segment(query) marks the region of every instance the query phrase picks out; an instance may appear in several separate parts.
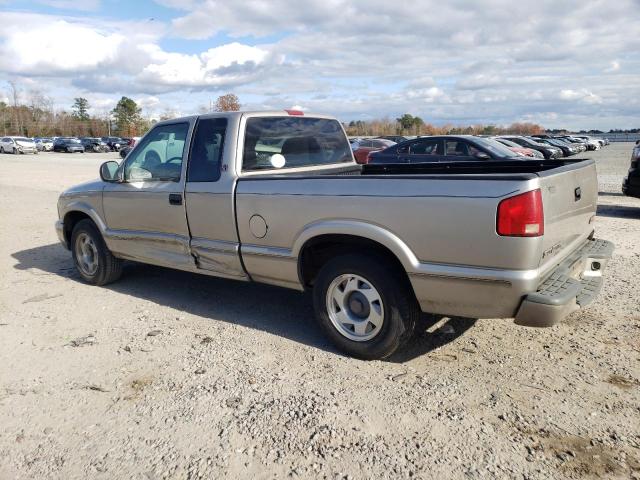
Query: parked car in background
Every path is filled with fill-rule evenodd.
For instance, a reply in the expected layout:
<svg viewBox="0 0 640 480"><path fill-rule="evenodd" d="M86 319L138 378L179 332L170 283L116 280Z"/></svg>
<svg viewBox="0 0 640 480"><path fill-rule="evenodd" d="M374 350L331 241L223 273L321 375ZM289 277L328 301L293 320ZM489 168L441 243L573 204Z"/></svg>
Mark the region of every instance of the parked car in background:
<svg viewBox="0 0 640 480"><path fill-rule="evenodd" d="M13 136L8 136L0 139L0 153L24 154L29 153L37 154L38 152L36 145L34 141L25 137Z"/></svg>
<svg viewBox="0 0 640 480"><path fill-rule="evenodd" d="M581 139L575 138L569 135L560 135L562 136L553 137L566 142L573 145L578 147L580 153L588 150L588 146L586 142L585 141Z"/></svg>
<svg viewBox="0 0 640 480"><path fill-rule="evenodd" d="M122 147L126 145L126 143L122 138L118 137L102 137L101 140L104 141L111 151L119 151Z"/></svg>
<svg viewBox="0 0 640 480"><path fill-rule="evenodd" d="M563 156L562 150L558 147L551 145L541 143L531 138L519 136L506 135L499 138L501 138L509 140L526 148L529 148L537 151L543 154L545 159L553 159L562 158Z"/></svg>
<svg viewBox="0 0 640 480"><path fill-rule="evenodd" d="M368 163L422 163L468 161L489 160L524 160L523 156L516 153L500 143L490 139L468 135L445 135L439 136L421 137L403 142L384 150L370 153Z"/></svg>
<svg viewBox="0 0 640 480"><path fill-rule="evenodd" d="M81 143L85 149L86 152L95 152L97 153L102 152L106 152L110 151L110 150L106 143L99 138L95 137L84 137L79 139Z"/></svg>
<svg viewBox="0 0 640 480"><path fill-rule="evenodd" d="M530 148L524 147L510 140L504 138L498 137L491 137L491 139L497 141L516 153L527 157L544 159L544 155L540 152L536 150Z"/></svg>
<svg viewBox="0 0 640 480"><path fill-rule="evenodd" d="M599 141L598 140L588 136L579 136L575 138L578 138L583 140L586 142L588 150L597 150L603 147L605 145Z"/></svg>
<svg viewBox="0 0 640 480"><path fill-rule="evenodd" d="M547 138L533 137L529 137L536 141L540 143L550 145L561 149L563 157L568 157L574 155L578 153L577 147L571 146L557 139Z"/></svg>
<svg viewBox="0 0 640 480"><path fill-rule="evenodd" d="M73 153L78 152L85 153L85 148L79 139L74 137L60 137L55 140L53 146L53 152L60 152Z"/></svg>
<svg viewBox="0 0 640 480"><path fill-rule="evenodd" d="M630 167L627 176L624 178L622 186L622 191L624 195L634 197L640 198L640 140L638 139L632 152Z"/></svg>
<svg viewBox="0 0 640 480"><path fill-rule="evenodd" d="M45 138L37 137L39 138L35 138L34 142L38 151L43 151L47 152L52 150L53 146L53 140L50 138Z"/></svg>
<svg viewBox="0 0 640 480"><path fill-rule="evenodd" d="M358 143L357 147L353 150L354 157L357 163L362 164L368 163L368 157L371 152L379 151L392 146L396 144L396 143L390 140L379 138L374 139L361 139Z"/></svg>

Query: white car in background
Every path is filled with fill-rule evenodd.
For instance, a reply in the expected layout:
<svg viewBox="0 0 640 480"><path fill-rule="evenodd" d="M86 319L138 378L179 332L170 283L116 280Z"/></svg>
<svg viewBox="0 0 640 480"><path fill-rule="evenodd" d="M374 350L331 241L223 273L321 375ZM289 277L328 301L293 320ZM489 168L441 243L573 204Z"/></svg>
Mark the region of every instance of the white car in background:
<svg viewBox="0 0 640 480"><path fill-rule="evenodd" d="M35 140L35 144L38 151L43 151L47 152L52 150L53 148L53 139L49 138L36 138Z"/></svg>
<svg viewBox="0 0 640 480"><path fill-rule="evenodd" d="M6 137L2 137L0 140L0 153L11 153L15 154L24 153L30 153L37 154L38 152L36 145L34 141L25 137L11 136Z"/></svg>
<svg viewBox="0 0 640 480"><path fill-rule="evenodd" d="M589 148L589 150L597 150L604 146L604 141L587 136L575 136L573 137L582 140L586 142Z"/></svg>

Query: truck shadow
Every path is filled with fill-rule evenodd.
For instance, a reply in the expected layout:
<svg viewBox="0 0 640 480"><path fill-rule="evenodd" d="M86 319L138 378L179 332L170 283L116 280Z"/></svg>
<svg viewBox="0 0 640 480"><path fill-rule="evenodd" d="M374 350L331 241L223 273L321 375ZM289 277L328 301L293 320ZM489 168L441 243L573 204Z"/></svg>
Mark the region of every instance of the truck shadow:
<svg viewBox="0 0 640 480"><path fill-rule="evenodd" d="M623 218L640 219L640 207L626 206L622 205L604 204L597 204L597 211L596 215L599 216L619 218Z"/></svg>
<svg viewBox="0 0 640 480"><path fill-rule="evenodd" d="M102 287L113 291L172 308L178 311L259 330L333 353L340 354L327 339L315 321L310 295L278 287L217 278L132 262L126 262L122 278L118 282ZM13 268L27 271L33 269L83 283L75 269L69 253L57 243L15 252L11 256L19 262ZM449 320L453 329L447 327L447 335L440 332L445 326L431 333L425 333L426 328L435 325L442 317L437 318L425 315L416 339L403 351L390 358L391 362L402 363L440 347L452 341L473 325L458 319Z"/></svg>

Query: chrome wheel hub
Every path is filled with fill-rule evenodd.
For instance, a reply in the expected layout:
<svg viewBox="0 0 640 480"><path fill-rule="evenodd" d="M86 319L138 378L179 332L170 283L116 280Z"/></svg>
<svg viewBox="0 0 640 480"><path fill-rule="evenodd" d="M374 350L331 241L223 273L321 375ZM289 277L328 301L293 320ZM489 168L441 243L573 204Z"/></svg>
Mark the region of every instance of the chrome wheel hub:
<svg viewBox="0 0 640 480"><path fill-rule="evenodd" d="M98 268L98 252L94 241L87 233L80 233L76 240L75 251L78 265L82 273L92 277L96 272Z"/></svg>
<svg viewBox="0 0 640 480"><path fill-rule="evenodd" d="M384 321L384 306L380 294L370 282L361 276L353 274L342 274L334 279L327 291L326 304L329 317L333 325L340 334L351 340L360 342L372 339L380 332Z"/></svg>

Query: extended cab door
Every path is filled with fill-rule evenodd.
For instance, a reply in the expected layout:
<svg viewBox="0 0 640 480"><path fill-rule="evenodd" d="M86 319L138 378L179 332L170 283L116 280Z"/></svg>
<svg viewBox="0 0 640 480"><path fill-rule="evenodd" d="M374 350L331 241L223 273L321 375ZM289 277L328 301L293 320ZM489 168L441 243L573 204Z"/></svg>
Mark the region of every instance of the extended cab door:
<svg viewBox="0 0 640 480"><path fill-rule="evenodd" d="M235 159L234 139L238 137L235 122L228 122L227 117L200 117L195 127L191 146L185 191L186 210L191 237L190 248L198 268L216 273L216 275L243 280L248 278L240 261L239 244L235 220L235 178L229 165L234 165Z"/></svg>
<svg viewBox="0 0 640 480"><path fill-rule="evenodd" d="M155 126L127 157L120 167L123 171L123 181L119 183L107 183L103 192L103 207L107 228L105 239L110 249L121 256L150 263L175 267L193 267L194 262L189 252L189 234L186 217L183 194L188 141L191 126L189 120Z"/></svg>

